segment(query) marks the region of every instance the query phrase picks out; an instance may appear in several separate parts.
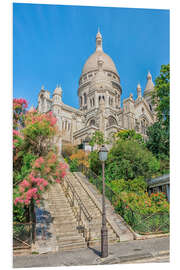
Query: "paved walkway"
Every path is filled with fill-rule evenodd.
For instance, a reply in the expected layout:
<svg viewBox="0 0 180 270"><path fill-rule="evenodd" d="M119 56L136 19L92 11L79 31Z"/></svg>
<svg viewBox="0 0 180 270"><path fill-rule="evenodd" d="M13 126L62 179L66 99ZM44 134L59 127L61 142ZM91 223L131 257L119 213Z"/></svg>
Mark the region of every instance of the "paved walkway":
<svg viewBox="0 0 180 270"><path fill-rule="evenodd" d="M30 255L22 256L18 255L13 257L13 267L17 268L30 267L70 266L85 265L111 264L125 263L129 263L142 262L152 262L158 261L154 258L160 258L164 256L166 257L165 262L168 262L169 248L169 237L165 237L161 238L157 238L142 240L137 240L119 243L109 246L109 256L104 259L100 257L100 248L88 248L71 251L42 254L40 255Z"/></svg>

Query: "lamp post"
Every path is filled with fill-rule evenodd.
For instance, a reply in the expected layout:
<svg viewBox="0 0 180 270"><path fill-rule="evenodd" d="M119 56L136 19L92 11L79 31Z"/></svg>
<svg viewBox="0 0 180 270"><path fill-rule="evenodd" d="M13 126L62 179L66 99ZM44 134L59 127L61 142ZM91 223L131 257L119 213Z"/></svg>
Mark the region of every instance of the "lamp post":
<svg viewBox="0 0 180 270"><path fill-rule="evenodd" d="M108 256L108 231L106 225L106 217L105 200L105 183L104 170L104 166L105 162L107 159L107 155L108 151L104 145L103 144L99 152L99 159L101 160L102 164L102 174L103 186L102 203L102 219L101 236L101 257L103 258Z"/></svg>

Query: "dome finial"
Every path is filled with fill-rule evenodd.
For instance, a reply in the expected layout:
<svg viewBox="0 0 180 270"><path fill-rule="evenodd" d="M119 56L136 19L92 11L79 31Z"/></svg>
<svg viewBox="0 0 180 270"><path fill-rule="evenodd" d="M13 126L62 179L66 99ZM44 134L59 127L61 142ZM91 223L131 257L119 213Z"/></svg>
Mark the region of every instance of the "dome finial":
<svg viewBox="0 0 180 270"><path fill-rule="evenodd" d="M147 80L152 80L152 76L150 72L151 71L148 71L147 78Z"/></svg>
<svg viewBox="0 0 180 270"><path fill-rule="evenodd" d="M137 95L139 99L141 96L141 86L139 82L138 81L137 90Z"/></svg>
<svg viewBox="0 0 180 270"><path fill-rule="evenodd" d="M99 30L99 26L98 28L98 32L96 36L96 51L102 51L103 50L102 47L102 36Z"/></svg>

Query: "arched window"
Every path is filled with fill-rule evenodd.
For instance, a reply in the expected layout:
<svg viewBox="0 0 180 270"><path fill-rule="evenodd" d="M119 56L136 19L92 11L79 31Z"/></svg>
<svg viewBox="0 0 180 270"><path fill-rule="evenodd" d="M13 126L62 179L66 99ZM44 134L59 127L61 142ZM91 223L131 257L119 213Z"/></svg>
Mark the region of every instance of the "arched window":
<svg viewBox="0 0 180 270"><path fill-rule="evenodd" d="M95 127L95 119L91 119L89 123L89 127L90 126L94 125Z"/></svg>
<svg viewBox="0 0 180 270"><path fill-rule="evenodd" d="M117 125L117 121L116 120L113 116L109 116L108 119L108 126Z"/></svg>
<svg viewBox="0 0 180 270"><path fill-rule="evenodd" d="M80 106L82 106L82 96L80 96Z"/></svg>
<svg viewBox="0 0 180 270"><path fill-rule="evenodd" d="M95 106L95 102L94 97L92 101L93 101L93 106Z"/></svg>
<svg viewBox="0 0 180 270"><path fill-rule="evenodd" d="M146 119L143 118L141 121L141 132L142 134L146 134L146 131L148 124L146 120Z"/></svg>
<svg viewBox="0 0 180 270"><path fill-rule="evenodd" d="M92 107L92 100L90 98L90 107Z"/></svg>
<svg viewBox="0 0 180 270"><path fill-rule="evenodd" d="M87 96L85 92L84 94L84 104L88 103L87 102Z"/></svg>

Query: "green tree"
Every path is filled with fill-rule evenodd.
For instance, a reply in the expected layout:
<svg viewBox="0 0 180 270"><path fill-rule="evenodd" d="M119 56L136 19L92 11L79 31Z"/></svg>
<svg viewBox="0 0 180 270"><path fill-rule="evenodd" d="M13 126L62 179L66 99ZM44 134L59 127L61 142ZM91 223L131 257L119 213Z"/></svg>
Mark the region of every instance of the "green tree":
<svg viewBox="0 0 180 270"><path fill-rule="evenodd" d="M90 140L89 145L93 148L95 145L100 146L106 143L107 143L104 138L104 134L100 131L95 131L92 136Z"/></svg>
<svg viewBox="0 0 180 270"><path fill-rule="evenodd" d="M147 148L157 157L161 159L161 158L163 159L167 157L169 157L169 135L164 127L163 129L162 126L161 122L156 122L151 126L147 129L147 131L148 139L146 143Z"/></svg>
<svg viewBox="0 0 180 270"><path fill-rule="evenodd" d="M170 66L169 64L167 65L162 65L161 67L160 74L155 80L155 85L154 90L152 95L153 101L154 105L155 104L157 115L158 120L161 121L166 130L169 130L170 109Z"/></svg>
<svg viewBox="0 0 180 270"><path fill-rule="evenodd" d="M136 133L135 130L122 130L120 131L115 134L115 138L126 140L132 140L140 144L144 144L144 140L141 134Z"/></svg>
<svg viewBox="0 0 180 270"><path fill-rule="evenodd" d="M127 180L136 178L142 175L146 179L151 177L158 172L160 166L160 162L155 158L151 152L142 145L134 141L130 140L125 140L119 139L114 145L108 154L108 158L106 164L106 173L108 180L124 179Z"/></svg>
<svg viewBox="0 0 180 270"><path fill-rule="evenodd" d="M161 159L163 167L168 167L169 153L169 129L170 111L169 107L170 99L170 68L169 64L167 65L163 65L161 66L160 75L156 78L155 83L155 87L152 95L153 101L155 105L155 110L157 113L157 122L156 122L151 126L147 129L148 141L147 139L146 145L147 147L157 158Z"/></svg>

